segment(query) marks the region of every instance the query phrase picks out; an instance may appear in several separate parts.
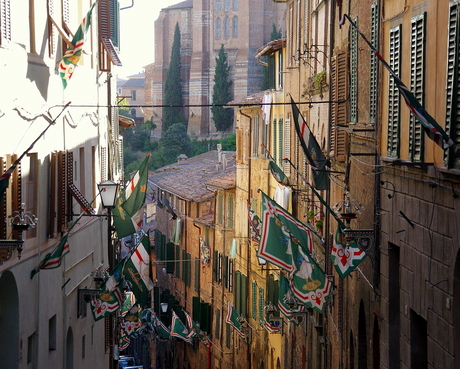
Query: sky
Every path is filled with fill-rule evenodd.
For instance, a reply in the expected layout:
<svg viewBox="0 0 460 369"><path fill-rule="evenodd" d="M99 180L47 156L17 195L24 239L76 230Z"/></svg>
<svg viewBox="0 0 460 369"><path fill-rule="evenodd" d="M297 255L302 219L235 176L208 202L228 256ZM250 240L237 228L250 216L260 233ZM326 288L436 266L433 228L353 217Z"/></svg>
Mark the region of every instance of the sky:
<svg viewBox="0 0 460 369"><path fill-rule="evenodd" d="M123 66L117 68L117 73L120 77L124 77L141 72L144 65L154 62L154 23L158 18L161 9L181 2L183 0L120 0L120 8L129 7L120 11L120 38L120 56ZM134 3L133 7L130 6Z"/></svg>

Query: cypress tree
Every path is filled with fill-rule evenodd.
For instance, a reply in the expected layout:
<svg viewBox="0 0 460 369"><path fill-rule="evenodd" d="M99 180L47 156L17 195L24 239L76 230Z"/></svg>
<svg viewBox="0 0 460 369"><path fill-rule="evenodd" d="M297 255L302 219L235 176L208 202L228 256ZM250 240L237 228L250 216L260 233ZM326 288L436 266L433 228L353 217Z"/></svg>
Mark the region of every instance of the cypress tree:
<svg viewBox="0 0 460 369"><path fill-rule="evenodd" d="M181 105L183 105L181 79L181 69L180 40L180 31L179 24L176 23L172 48L170 62L167 72L164 89L164 105L172 105L177 107L163 107L163 119L162 132L166 132L170 126L171 126L175 123L183 123L186 127L187 123L182 111Z"/></svg>
<svg viewBox="0 0 460 369"><path fill-rule="evenodd" d="M230 70L224 50L224 45L222 44L217 58L216 59L216 66L214 78L213 96L213 104L218 105L224 105L231 100L231 96L230 87L232 83L229 79L229 70ZM211 109L213 120L217 131L224 132L232 126L234 113L233 109L225 108L222 106L213 106Z"/></svg>

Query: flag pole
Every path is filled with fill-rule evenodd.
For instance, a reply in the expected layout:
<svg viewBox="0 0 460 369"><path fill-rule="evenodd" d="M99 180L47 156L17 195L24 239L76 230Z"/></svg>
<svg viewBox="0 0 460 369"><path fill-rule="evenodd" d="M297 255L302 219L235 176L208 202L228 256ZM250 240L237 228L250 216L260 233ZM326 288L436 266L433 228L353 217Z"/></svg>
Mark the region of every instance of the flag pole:
<svg viewBox="0 0 460 369"><path fill-rule="evenodd" d="M296 172L304 181L311 189L313 192L317 197L321 203L325 206L327 211L334 217L339 224L339 226L343 229L347 228L345 225L332 209L329 206L323 198L307 180L303 174L301 174L291 161L287 157L282 160L289 162L289 163L293 168Z"/></svg>

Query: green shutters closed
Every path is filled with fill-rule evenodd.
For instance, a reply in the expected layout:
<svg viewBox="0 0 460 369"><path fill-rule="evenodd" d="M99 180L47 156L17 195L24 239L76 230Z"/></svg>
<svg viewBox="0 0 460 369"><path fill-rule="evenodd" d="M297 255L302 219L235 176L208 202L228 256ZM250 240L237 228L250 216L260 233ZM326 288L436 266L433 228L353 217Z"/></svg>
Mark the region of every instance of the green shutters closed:
<svg viewBox="0 0 460 369"><path fill-rule="evenodd" d="M401 96L393 78L389 75L388 108L388 137L387 146L388 156L393 157L399 157L400 145L400 116ZM389 42L389 65L398 77L399 76L401 67L401 24L396 27L390 29Z"/></svg>

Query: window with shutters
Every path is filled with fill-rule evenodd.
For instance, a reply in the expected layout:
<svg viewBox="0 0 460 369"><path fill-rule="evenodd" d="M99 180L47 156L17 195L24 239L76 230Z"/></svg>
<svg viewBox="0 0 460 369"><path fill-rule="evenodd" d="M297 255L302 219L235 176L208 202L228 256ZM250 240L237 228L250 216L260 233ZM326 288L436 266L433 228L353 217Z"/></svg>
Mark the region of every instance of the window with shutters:
<svg viewBox="0 0 460 369"><path fill-rule="evenodd" d="M25 209L23 210L29 211L33 214L38 214L37 204L38 200L37 198L38 194L38 170L39 166L38 161L38 155L35 153L29 153L27 156L29 164L29 170L28 174L25 179L26 180L25 187ZM30 228L25 234L27 238L32 238L37 236L37 228Z"/></svg>
<svg viewBox="0 0 460 369"><path fill-rule="evenodd" d="M460 145L460 110L459 112L460 102L459 86L460 80L460 55L459 51L460 45L460 6L458 0L450 2L449 12L448 43L447 77L446 94L446 132L452 139L456 145ZM452 151L446 149L444 157L446 167L460 169L460 158L455 155Z"/></svg>
<svg viewBox="0 0 460 369"><path fill-rule="evenodd" d="M180 278L181 276L181 270L180 265L181 267L180 258L180 245L175 245L175 276L176 278Z"/></svg>
<svg viewBox="0 0 460 369"><path fill-rule="evenodd" d="M251 296L252 296L251 303L251 313L252 319L256 320L257 322L257 313L258 293L258 288L257 283L256 281L252 281L252 285Z"/></svg>
<svg viewBox="0 0 460 369"><path fill-rule="evenodd" d="M283 167L282 159L283 153L284 130L284 123L282 118L281 117L278 121L278 128L277 126L278 132L277 139L275 143L276 145L275 156L275 160L278 166L281 168Z"/></svg>
<svg viewBox="0 0 460 369"><path fill-rule="evenodd" d="M284 131L283 133L284 139L282 152L281 163L283 170L284 174L285 173L288 177L290 173L290 166L289 162L282 160L285 158L289 158L291 157L290 152L290 144L291 140L290 127L291 127L290 123L290 119L286 119L284 125Z"/></svg>
<svg viewBox="0 0 460 369"><path fill-rule="evenodd" d="M369 102L369 117L370 123L375 124L377 120L377 109L378 87L378 60L375 54L371 51L370 70L370 79ZM377 0L371 6L371 35L370 40L373 46L378 50L379 48L379 5Z"/></svg>
<svg viewBox="0 0 460 369"><path fill-rule="evenodd" d="M426 18L426 12L416 17L412 18L411 25L411 71L410 90L423 107L424 104L424 92L425 60L425 40ZM423 161L424 140L424 132L422 126L415 117L411 113L409 127L409 156L411 161L415 162L419 162Z"/></svg>
<svg viewBox="0 0 460 369"><path fill-rule="evenodd" d="M9 186L5 191L3 201L0 202L0 231L1 239L16 238L18 237L17 231L11 232L11 228L7 228L7 215L11 214L15 211L18 211L22 201L22 188L21 184L22 180L22 166L20 161L11 174L9 181ZM0 174L5 173L17 159L17 155L8 155L4 158L0 158Z"/></svg>
<svg viewBox="0 0 460 369"><path fill-rule="evenodd" d="M278 52L276 56L278 60L277 67L276 65L277 75L277 89L283 89L283 67L284 69L283 60L283 54L282 52Z"/></svg>
<svg viewBox="0 0 460 369"><path fill-rule="evenodd" d="M183 283L186 283L187 275L187 261L186 252L185 250L181 250L180 259L181 257L182 271L182 277L181 279Z"/></svg>
<svg viewBox="0 0 460 369"><path fill-rule="evenodd" d="M294 3L290 3L289 5L288 12L288 50L287 54L288 56L288 61L287 63L288 67L292 67L294 64L295 49L294 26L294 19L295 21L294 12Z"/></svg>
<svg viewBox="0 0 460 369"><path fill-rule="evenodd" d="M346 131L339 127L346 127L348 120L348 105L347 101L348 95L348 78L347 55L346 51L340 51L331 59L331 100L333 101L331 109L331 121L332 125L330 135L330 147L332 148L331 157L334 157L336 161L345 162L347 151L347 144L348 140Z"/></svg>
<svg viewBox="0 0 460 369"><path fill-rule="evenodd" d="M223 222L223 197L222 193L219 193L217 196L217 222L218 224L222 224Z"/></svg>
<svg viewBox="0 0 460 369"><path fill-rule="evenodd" d="M109 0L99 0L98 7L99 33L99 70L109 72L111 69L111 64L121 66L122 64L118 54L120 49L120 39L119 22L120 18L119 13L119 4L118 0L113 1Z"/></svg>
<svg viewBox="0 0 460 369"><path fill-rule="evenodd" d="M350 122L354 123L358 123L358 33L355 27L350 27ZM358 17L355 17L353 21L358 25Z"/></svg>
<svg viewBox="0 0 460 369"><path fill-rule="evenodd" d="M253 143L252 148L253 146L252 155L253 157L257 157L258 155L260 143L259 140L259 132L260 128L259 121L259 116L257 115L253 117L253 128L252 126L253 134Z"/></svg>
<svg viewBox="0 0 460 369"><path fill-rule="evenodd" d="M310 12L309 8L310 2L309 0L305 0L304 3L304 48L307 49L309 48L309 26Z"/></svg>
<svg viewBox="0 0 460 369"><path fill-rule="evenodd" d="M234 220L234 201L233 197L230 196L228 199L228 207L227 212L226 212L228 216L227 221L227 227L231 229L233 228Z"/></svg>
<svg viewBox="0 0 460 369"><path fill-rule="evenodd" d="M10 0L0 0L0 45L4 45L5 41L11 41L11 15Z"/></svg>
<svg viewBox="0 0 460 369"><path fill-rule="evenodd" d="M200 288L200 267L201 263L200 258L196 257L194 261L194 290L195 292L199 292Z"/></svg>
<svg viewBox="0 0 460 369"><path fill-rule="evenodd" d="M400 112L401 96L393 78L389 75L388 102L388 137L387 146L388 156L393 157L399 157L400 145ZM396 75L400 76L401 60L401 24L396 27L390 29L389 40L389 65Z"/></svg>
<svg viewBox="0 0 460 369"><path fill-rule="evenodd" d="M218 340L220 339L220 335L221 315L221 310L217 308L216 310L215 323L215 334L214 338Z"/></svg>
<svg viewBox="0 0 460 369"><path fill-rule="evenodd" d="M264 291L263 287L259 287L258 293L259 307L259 324L263 326L264 325L265 309L265 302Z"/></svg>

